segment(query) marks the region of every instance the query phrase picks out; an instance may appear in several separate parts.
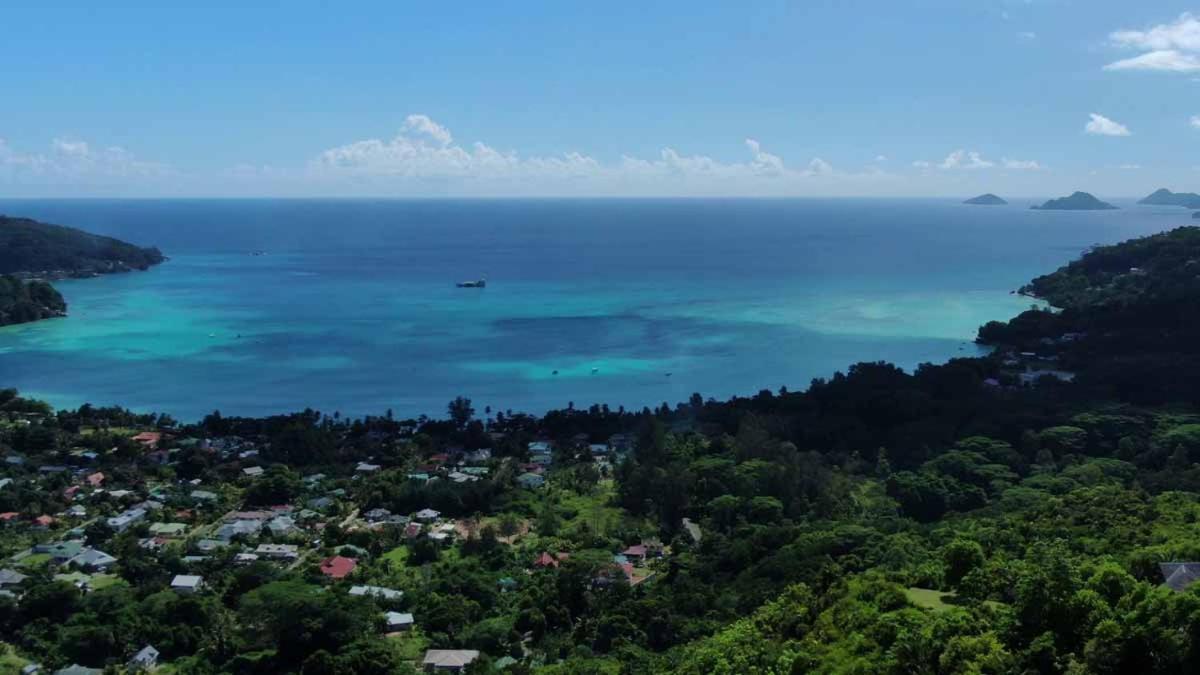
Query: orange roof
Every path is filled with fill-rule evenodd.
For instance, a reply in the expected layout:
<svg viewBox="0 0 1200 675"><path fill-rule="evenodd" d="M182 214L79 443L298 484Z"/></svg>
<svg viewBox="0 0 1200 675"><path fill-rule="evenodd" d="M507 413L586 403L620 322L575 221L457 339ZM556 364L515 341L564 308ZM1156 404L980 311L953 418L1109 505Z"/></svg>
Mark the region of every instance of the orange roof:
<svg viewBox="0 0 1200 675"><path fill-rule="evenodd" d="M357 567L357 562L355 559L341 556L334 556L321 562L320 569L321 573L335 579L340 579L350 574Z"/></svg>
<svg viewBox="0 0 1200 675"><path fill-rule="evenodd" d="M105 476L103 472L97 472L87 476L85 480L94 487L96 487L103 483Z"/></svg>
<svg viewBox="0 0 1200 675"><path fill-rule="evenodd" d="M0 514L0 521L7 522L15 519L19 517L19 513L15 512L5 512Z"/></svg>
<svg viewBox="0 0 1200 675"><path fill-rule="evenodd" d="M48 515L41 515L34 519L34 523L40 526L47 526L51 525L55 522L54 518Z"/></svg>
<svg viewBox="0 0 1200 675"><path fill-rule="evenodd" d="M133 441L141 443L146 446L151 447L155 447L162 437L162 433L158 432L146 431L147 432L142 432L132 437Z"/></svg>

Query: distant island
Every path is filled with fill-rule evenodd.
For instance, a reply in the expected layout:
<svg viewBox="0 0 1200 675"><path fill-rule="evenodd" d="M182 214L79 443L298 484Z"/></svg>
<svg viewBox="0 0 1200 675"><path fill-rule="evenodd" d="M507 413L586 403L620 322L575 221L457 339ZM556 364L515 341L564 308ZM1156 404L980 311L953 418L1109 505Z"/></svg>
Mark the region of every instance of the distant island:
<svg viewBox="0 0 1200 675"><path fill-rule="evenodd" d="M963 204L976 205L1006 205L1008 202L994 194L990 193L986 193L964 201Z"/></svg>
<svg viewBox="0 0 1200 675"><path fill-rule="evenodd" d="M1089 193L1078 191L1067 197L1049 200L1039 206L1030 207L1036 210L1113 210L1119 208L1106 202L1101 201Z"/></svg>
<svg viewBox="0 0 1200 675"><path fill-rule="evenodd" d="M1178 206L1190 209L1200 209L1200 194L1192 193L1175 193L1165 188L1161 188L1138 202L1138 204L1151 205L1174 206Z"/></svg>
<svg viewBox="0 0 1200 675"><path fill-rule="evenodd" d="M73 228L43 223L31 219L0 216L0 326L66 316L67 305L59 292L47 281L68 278L86 278L105 274L147 269L167 259L157 248L144 248L113 238L96 235Z"/></svg>

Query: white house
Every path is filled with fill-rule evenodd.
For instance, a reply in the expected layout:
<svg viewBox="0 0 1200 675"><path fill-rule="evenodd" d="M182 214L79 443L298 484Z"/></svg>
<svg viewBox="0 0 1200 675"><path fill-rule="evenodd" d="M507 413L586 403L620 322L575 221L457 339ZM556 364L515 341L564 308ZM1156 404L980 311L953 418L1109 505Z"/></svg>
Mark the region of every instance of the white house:
<svg viewBox="0 0 1200 675"><path fill-rule="evenodd" d="M412 613L386 612L385 617L388 632L403 631L409 630L413 626L414 620Z"/></svg>
<svg viewBox="0 0 1200 675"><path fill-rule="evenodd" d="M172 581L170 587L174 591L185 594L190 594L199 591L203 586L203 580L201 576L197 575L176 575Z"/></svg>

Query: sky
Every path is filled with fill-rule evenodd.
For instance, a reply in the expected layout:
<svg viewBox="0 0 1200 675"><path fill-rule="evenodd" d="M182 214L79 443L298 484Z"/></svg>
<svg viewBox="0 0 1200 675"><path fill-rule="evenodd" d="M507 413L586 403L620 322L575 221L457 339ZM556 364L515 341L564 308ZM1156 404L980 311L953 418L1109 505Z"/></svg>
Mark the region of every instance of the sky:
<svg viewBox="0 0 1200 675"><path fill-rule="evenodd" d="M1158 187L1200 192L1200 3L1114 0L896 0L547 2L222 2L69 2L8 0L0 10L4 64L0 68L0 197L939 196L1052 196L1082 189L1109 198L1140 196Z"/></svg>

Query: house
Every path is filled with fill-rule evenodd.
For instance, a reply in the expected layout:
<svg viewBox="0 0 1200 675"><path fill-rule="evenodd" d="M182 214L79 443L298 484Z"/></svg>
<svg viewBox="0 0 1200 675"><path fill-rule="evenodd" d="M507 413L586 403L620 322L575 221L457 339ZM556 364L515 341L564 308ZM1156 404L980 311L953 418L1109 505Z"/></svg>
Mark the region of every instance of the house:
<svg viewBox="0 0 1200 675"><path fill-rule="evenodd" d="M450 542L451 538L449 534L441 531L432 531L427 534L428 538L440 544L444 545Z"/></svg>
<svg viewBox="0 0 1200 675"><path fill-rule="evenodd" d="M480 477L457 471L455 471L448 474L447 478L455 483L462 483L471 482L479 480Z"/></svg>
<svg viewBox="0 0 1200 675"><path fill-rule="evenodd" d="M196 575L176 575L173 579L170 585L171 589L179 593L186 594L190 594L198 592L203 586L203 577Z"/></svg>
<svg viewBox="0 0 1200 675"><path fill-rule="evenodd" d="M320 563L320 572L326 576L335 579L340 579L344 578L354 571L357 565L356 559L344 557L339 555L328 558Z"/></svg>
<svg viewBox="0 0 1200 675"><path fill-rule="evenodd" d="M272 534L282 536L290 533L296 530L295 520L289 516L282 515L270 520L267 524L267 528Z"/></svg>
<svg viewBox="0 0 1200 675"><path fill-rule="evenodd" d="M256 554L262 557L280 560L294 560L298 558L299 554L298 546L289 544L260 544L255 550Z"/></svg>
<svg viewBox="0 0 1200 675"><path fill-rule="evenodd" d="M381 469L380 465L365 462L361 462L355 467L355 471L361 473L372 473L377 472Z"/></svg>
<svg viewBox="0 0 1200 675"><path fill-rule="evenodd" d="M1185 590L1200 579L1200 562L1166 562L1159 564L1160 570L1164 578L1164 584L1173 591L1180 592Z"/></svg>
<svg viewBox="0 0 1200 675"><path fill-rule="evenodd" d="M593 456L601 456L609 454L610 450L610 446L607 444L589 444L588 449Z"/></svg>
<svg viewBox="0 0 1200 675"><path fill-rule="evenodd" d="M41 529L47 529L53 525L56 522L54 518L48 515L41 515L36 518L33 521L34 526Z"/></svg>
<svg viewBox="0 0 1200 675"><path fill-rule="evenodd" d="M4 488L13 483L13 480L10 478L0 478L0 489Z"/></svg>
<svg viewBox="0 0 1200 675"><path fill-rule="evenodd" d="M218 500L218 495L214 492L203 490L194 490L189 494L190 498L198 502L214 502Z"/></svg>
<svg viewBox="0 0 1200 675"><path fill-rule="evenodd" d="M478 464L485 463L492 458L492 450L489 448L485 449L478 449L467 453L464 457L464 462L471 464Z"/></svg>
<svg viewBox="0 0 1200 675"><path fill-rule="evenodd" d="M417 520L424 522L432 522L436 520L440 517L440 512L435 510L426 508L417 512L414 516Z"/></svg>
<svg viewBox="0 0 1200 675"><path fill-rule="evenodd" d="M480 652L476 650L426 650L422 664L427 672L443 671L454 672L460 672L480 657Z"/></svg>
<svg viewBox="0 0 1200 675"><path fill-rule="evenodd" d="M419 536L422 530L422 525L418 523L410 523L404 528L403 536L407 539L414 539Z"/></svg>
<svg viewBox="0 0 1200 675"><path fill-rule="evenodd" d="M551 443L544 441L537 441L535 442L530 442L527 447L530 454L549 454L552 449Z"/></svg>
<svg viewBox="0 0 1200 675"><path fill-rule="evenodd" d="M389 510L381 508L377 508L367 511L363 516L369 521L381 521L389 517L391 513Z"/></svg>
<svg viewBox="0 0 1200 675"><path fill-rule="evenodd" d="M256 477L260 476L264 473L264 469L260 466L255 466L251 467L243 468L242 472L245 476L252 477Z"/></svg>
<svg viewBox="0 0 1200 675"><path fill-rule="evenodd" d="M570 558L569 554L564 552L558 552L552 556L548 552L544 552L535 560L534 565L540 568L557 568L561 562Z"/></svg>
<svg viewBox="0 0 1200 675"><path fill-rule="evenodd" d="M389 632L408 631L413 625L414 621L412 613L403 613L390 611L385 613L386 628Z"/></svg>
<svg viewBox="0 0 1200 675"><path fill-rule="evenodd" d="M535 473L524 473L517 477L517 482L522 488L531 489L536 489L542 487L545 482L545 478L542 476Z"/></svg>
<svg viewBox="0 0 1200 675"><path fill-rule="evenodd" d="M305 503L309 508L318 511L323 511L333 506L335 501L329 497L318 497L309 500Z"/></svg>
<svg viewBox="0 0 1200 675"><path fill-rule="evenodd" d="M54 675L103 675L104 671L100 669L85 667L78 664L71 664L73 665L54 671Z"/></svg>
<svg viewBox="0 0 1200 675"><path fill-rule="evenodd" d="M212 539L200 539L195 544L195 548L202 553L209 553L218 549L223 548L229 545L227 541Z"/></svg>
<svg viewBox="0 0 1200 675"><path fill-rule="evenodd" d="M132 525L142 520L146 517L147 513L146 509L140 508L136 508L128 510L106 520L107 525L112 529L118 532L123 531Z"/></svg>
<svg viewBox="0 0 1200 675"><path fill-rule="evenodd" d="M105 479L105 474L101 472L97 472L86 476L85 480L91 487L96 488L101 486Z"/></svg>
<svg viewBox="0 0 1200 675"><path fill-rule="evenodd" d="M140 444L145 448L151 450L156 449L159 442L161 441L162 433L158 432L146 431L133 436L131 440Z"/></svg>
<svg viewBox="0 0 1200 675"><path fill-rule="evenodd" d="M248 565L257 561L261 558L255 553L249 553L243 552L241 553L237 553L234 557L234 563L238 565Z"/></svg>
<svg viewBox="0 0 1200 675"><path fill-rule="evenodd" d="M702 539L702 532L700 526L689 518L683 518L682 521L683 530L687 533L693 544L699 544Z"/></svg>
<svg viewBox="0 0 1200 675"><path fill-rule="evenodd" d="M76 518L82 518L86 517L87 513L86 508L81 505L72 505L66 512L68 516Z"/></svg>
<svg viewBox="0 0 1200 675"><path fill-rule="evenodd" d="M225 541L229 541L238 536L254 537L258 535L262 527L262 521L258 520L241 519L221 525L217 530L215 534L217 538Z"/></svg>
<svg viewBox="0 0 1200 675"><path fill-rule="evenodd" d="M0 522L5 523L9 523L13 521L18 519L20 515L18 512L4 512L0 514Z"/></svg>
<svg viewBox="0 0 1200 675"><path fill-rule="evenodd" d="M87 548L68 560L68 564L88 571L97 572L102 571L106 569L117 562L117 558L97 549Z"/></svg>
<svg viewBox="0 0 1200 675"><path fill-rule="evenodd" d="M82 541L76 540L65 541L39 544L32 548L33 553L38 554L46 554L50 555L52 561L56 563L64 563L78 555L84 550L84 545Z"/></svg>
<svg viewBox="0 0 1200 675"><path fill-rule="evenodd" d="M159 656L159 651L152 646L146 645L127 661L126 666L129 671L133 671L152 670L156 668Z"/></svg>
<svg viewBox="0 0 1200 675"><path fill-rule="evenodd" d="M183 523L172 522L170 523L155 523L150 526L149 530L151 534L156 537L176 538L184 536L187 531L187 525Z"/></svg>
<svg viewBox="0 0 1200 675"><path fill-rule="evenodd" d="M19 586L29 577L12 569L0 569L0 589L7 587Z"/></svg>
<svg viewBox="0 0 1200 675"><path fill-rule="evenodd" d="M399 600L403 598L403 592L401 591L377 586L363 585L356 585L350 589L349 594L353 596L382 598L388 600Z"/></svg>

